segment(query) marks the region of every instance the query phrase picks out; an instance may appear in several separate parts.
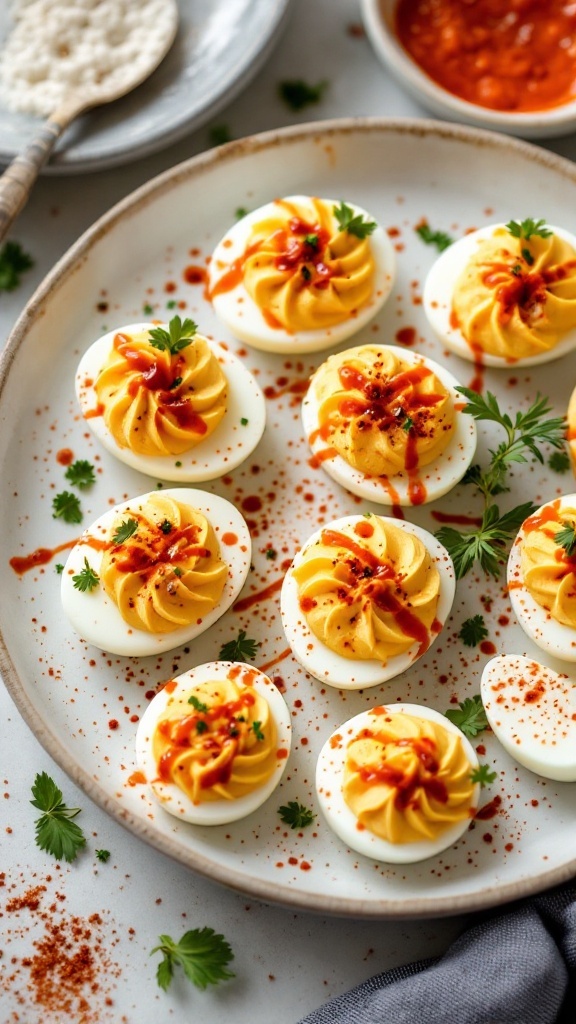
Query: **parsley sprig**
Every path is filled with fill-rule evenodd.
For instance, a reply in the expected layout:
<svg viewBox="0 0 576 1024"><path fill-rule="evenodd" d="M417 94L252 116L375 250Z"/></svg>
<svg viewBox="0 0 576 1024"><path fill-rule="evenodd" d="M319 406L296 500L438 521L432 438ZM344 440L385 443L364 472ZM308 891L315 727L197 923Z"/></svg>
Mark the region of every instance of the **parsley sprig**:
<svg viewBox="0 0 576 1024"><path fill-rule="evenodd" d="M66 479L73 485L83 490L95 483L96 478L93 465L87 460L77 460L69 465L65 473Z"/></svg>
<svg viewBox="0 0 576 1024"><path fill-rule="evenodd" d="M52 502L53 518L62 518L65 522L70 524L82 522L83 514L80 505L79 498L71 492L65 490L55 495Z"/></svg>
<svg viewBox="0 0 576 1024"><path fill-rule="evenodd" d="M35 822L36 832L36 842L40 849L47 851L59 860L74 861L80 849L87 844L83 831L73 820L80 812L81 808L69 808L64 804L62 792L46 772L37 773L32 789L33 798L30 803L43 813Z"/></svg>
<svg viewBox="0 0 576 1024"><path fill-rule="evenodd" d="M289 801L287 805L282 805L277 809L282 821L293 829L298 829L303 828L311 824L315 820L316 815L313 811L297 801Z"/></svg>
<svg viewBox="0 0 576 1024"><path fill-rule="evenodd" d="M88 561L87 557L85 557L83 567L78 574L73 575L72 579L73 587L81 592L89 592L93 589L98 586L99 580L98 574L93 570Z"/></svg>
<svg viewBox="0 0 576 1024"><path fill-rule="evenodd" d="M567 555L571 558L576 552L576 524L572 521L567 520L562 522L561 528L555 533L554 538L556 544L563 548Z"/></svg>
<svg viewBox="0 0 576 1024"><path fill-rule="evenodd" d="M157 983L165 992L171 983L175 965L181 966L187 978L198 988L203 990L212 985L235 976L227 967L233 956L231 948L223 935L216 933L211 927L187 931L177 943L168 935L159 935L159 944L151 952L150 956L157 952L162 952L162 959L157 968Z"/></svg>
<svg viewBox="0 0 576 1024"><path fill-rule="evenodd" d="M520 222L513 220L506 224L506 228L515 238L528 240L535 235L545 238L550 237L553 233L546 225L546 221L543 219L534 220L533 218L527 218Z"/></svg>
<svg viewBox="0 0 576 1024"><path fill-rule="evenodd" d="M308 83L301 79L292 79L280 82L278 88L279 96L291 110L297 112L309 105L320 102L329 84L327 80L323 80L314 85Z"/></svg>
<svg viewBox="0 0 576 1024"><path fill-rule="evenodd" d="M260 642L247 637L245 630L240 630L237 638L222 645L219 655L219 660L230 661L244 661L248 659L252 660L256 657Z"/></svg>
<svg viewBox="0 0 576 1024"><path fill-rule="evenodd" d="M159 327L151 329L148 333L149 341L151 346L158 349L167 351L174 355L191 344L193 338L197 330L197 326L192 320L187 318L182 322L179 316L175 316L170 321L168 325L168 330Z"/></svg>
<svg viewBox="0 0 576 1024"><path fill-rule="evenodd" d="M121 522L112 537L112 541L116 546L124 543L138 531L138 521L132 518L129 518Z"/></svg>
<svg viewBox="0 0 576 1024"><path fill-rule="evenodd" d="M338 206L333 206L333 211L339 226L340 231L345 232L361 239L363 239L373 233L377 226L377 222L368 220L360 213L355 214L353 209L341 200Z"/></svg>
<svg viewBox="0 0 576 1024"><path fill-rule="evenodd" d="M20 283L20 275L33 266L33 259L24 251L19 243L8 240L0 251L0 291L13 291Z"/></svg>
<svg viewBox="0 0 576 1024"><path fill-rule="evenodd" d="M434 245L440 253L452 245L454 240L451 236L444 232L430 229L428 222L424 221L414 228L416 232L425 244Z"/></svg>
<svg viewBox="0 0 576 1024"><path fill-rule="evenodd" d="M467 698L459 704L458 708L452 708L445 712L445 716L465 734L468 738L473 738L487 728L489 724L480 695L477 694L470 698Z"/></svg>
<svg viewBox="0 0 576 1024"><path fill-rule="evenodd" d="M492 500L496 495L508 491L507 474L514 463L528 463L530 456L543 464L544 458L539 446L546 443L557 449L564 448L565 422L563 418L550 416L551 409L547 399L538 394L527 412L517 412L514 418L500 410L495 396L488 391L486 398L465 387L456 388L468 400L462 411L478 421L495 422L505 431L506 437L495 450L490 450L491 461L486 470L474 464L463 477L463 482L474 484L483 496L485 504L481 525L477 530L462 532L450 527L442 527L436 535L447 549L453 559L457 578L463 578L477 561L486 573L497 578L506 559L506 548L525 519L535 511L533 503L524 503L501 515L499 508Z"/></svg>
<svg viewBox="0 0 576 1024"><path fill-rule="evenodd" d="M488 630L485 625L484 618L480 613L464 621L458 635L462 642L465 646L474 647L488 636Z"/></svg>
<svg viewBox="0 0 576 1024"><path fill-rule="evenodd" d="M473 783L478 784L483 788L496 780L498 773L497 771L491 771L488 764L480 764L477 769L474 769L470 775L470 779Z"/></svg>

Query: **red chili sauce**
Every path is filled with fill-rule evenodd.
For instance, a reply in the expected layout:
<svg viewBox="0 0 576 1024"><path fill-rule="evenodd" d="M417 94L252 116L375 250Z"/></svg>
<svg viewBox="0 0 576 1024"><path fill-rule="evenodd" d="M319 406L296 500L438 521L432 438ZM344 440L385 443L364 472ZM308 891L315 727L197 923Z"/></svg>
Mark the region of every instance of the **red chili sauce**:
<svg viewBox="0 0 576 1024"><path fill-rule="evenodd" d="M398 0L395 27L398 38L411 57L438 84L459 98L489 109L514 112L538 111L558 107L576 98L576 8L562 0L467 0Z"/></svg>

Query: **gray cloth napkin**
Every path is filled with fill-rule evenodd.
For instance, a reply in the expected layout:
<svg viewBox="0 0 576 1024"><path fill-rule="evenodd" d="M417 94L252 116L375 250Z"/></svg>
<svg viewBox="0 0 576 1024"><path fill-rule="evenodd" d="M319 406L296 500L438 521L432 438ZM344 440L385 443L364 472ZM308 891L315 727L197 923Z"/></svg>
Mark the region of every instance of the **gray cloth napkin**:
<svg viewBox="0 0 576 1024"><path fill-rule="evenodd" d="M306 1016L299 1024L453 1024L576 1024L576 885L571 885L479 918L457 939L442 957L418 962L379 974Z"/></svg>

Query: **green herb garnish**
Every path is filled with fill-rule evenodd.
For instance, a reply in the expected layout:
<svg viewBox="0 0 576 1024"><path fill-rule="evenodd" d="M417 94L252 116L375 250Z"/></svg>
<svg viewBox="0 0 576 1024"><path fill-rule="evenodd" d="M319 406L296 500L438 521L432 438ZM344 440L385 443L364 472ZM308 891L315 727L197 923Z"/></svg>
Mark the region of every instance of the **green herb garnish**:
<svg viewBox="0 0 576 1024"><path fill-rule="evenodd" d="M241 417L240 422L242 426L244 426L248 425L249 421L248 418L244 417Z"/></svg>
<svg viewBox="0 0 576 1024"><path fill-rule="evenodd" d="M489 724L480 695L478 694L470 698L467 698L459 704L458 708L450 709L445 712L445 716L455 725L469 738L473 738L487 728Z"/></svg>
<svg viewBox="0 0 576 1024"><path fill-rule="evenodd" d="M501 565L506 561L506 548L526 518L534 512L536 507L531 503L525 503L501 515L498 506L492 502L493 497L508 490L506 483L507 474L514 463L527 463L530 455L542 464L545 460L539 446L544 443L563 449L565 438L565 423L562 417L550 417L551 409L546 398L538 395L526 413L517 412L513 420L507 413L502 413L494 396L489 391L485 398L470 389L458 386L457 390L468 400L462 411L475 419L494 422L504 429L507 438L494 450L490 450L491 460L488 469L482 470L478 465L470 467L462 482L474 484L483 496L485 504L480 529L463 532L444 526L436 535L448 550L453 559L457 578L464 576L477 560L486 573L499 577Z"/></svg>
<svg viewBox="0 0 576 1024"><path fill-rule="evenodd" d="M488 631L485 625L484 618L480 613L470 618L466 619L463 623L458 635L463 644L470 647L474 647L488 636Z"/></svg>
<svg viewBox="0 0 576 1024"><path fill-rule="evenodd" d="M410 416L406 415L402 424L402 428L407 434L414 425L414 423Z"/></svg>
<svg viewBox="0 0 576 1024"><path fill-rule="evenodd" d="M40 849L47 851L59 860L63 859L70 863L75 859L79 850L87 844L82 830L73 820L80 812L80 808L68 808L63 802L63 793L45 771L36 775L32 790L33 799L29 802L43 813L35 822L36 832L36 842Z"/></svg>
<svg viewBox="0 0 576 1024"><path fill-rule="evenodd" d="M302 277L305 281L309 281L312 277L312 273L306 265L302 265L300 272Z"/></svg>
<svg viewBox="0 0 576 1024"><path fill-rule="evenodd" d="M285 102L290 109L297 112L309 105L319 102L322 98L329 84L327 80L323 80L315 85L311 85L300 79L294 80L286 80L279 83L278 90L280 98Z"/></svg>
<svg viewBox="0 0 576 1024"><path fill-rule="evenodd" d="M169 390L174 390L178 388L182 383L183 379L180 375L171 382L169 386Z"/></svg>
<svg viewBox="0 0 576 1024"><path fill-rule="evenodd" d="M121 523L117 528L112 538L112 542L116 545L124 543L138 531L138 521L134 519L130 518Z"/></svg>
<svg viewBox="0 0 576 1024"><path fill-rule="evenodd" d="M563 548L567 555L571 558L576 552L576 524L572 521L563 521L561 529L556 532L554 536L555 543L559 546Z"/></svg>
<svg viewBox="0 0 576 1024"><path fill-rule="evenodd" d="M277 551L271 547L266 550L265 555L268 560L276 560L277 556Z"/></svg>
<svg viewBox="0 0 576 1024"><path fill-rule="evenodd" d="M84 559L84 566L80 572L72 577L73 586L81 592L88 592L98 586L99 581L99 577L89 564L86 556Z"/></svg>
<svg viewBox="0 0 576 1024"><path fill-rule="evenodd" d="M199 719L196 723L196 730L199 735L205 733L209 728L208 724L205 720Z"/></svg>
<svg viewBox="0 0 576 1024"><path fill-rule="evenodd" d="M248 213L249 212L247 208L243 207L238 207L235 211L235 217L239 220L245 217Z"/></svg>
<svg viewBox="0 0 576 1024"><path fill-rule="evenodd" d="M478 768L473 770L470 775L470 779L473 783L478 784L483 788L494 781L497 777L498 773L497 771L491 771L488 764L480 764Z"/></svg>
<svg viewBox="0 0 576 1024"><path fill-rule="evenodd" d="M180 567L176 566L173 570L174 574L180 579L183 575L183 571Z"/></svg>
<svg viewBox="0 0 576 1024"><path fill-rule="evenodd" d="M543 219L534 220L533 218L527 218L521 222L512 220L505 225L508 232L516 238L528 240L533 236L539 236L545 238L550 236L554 233L550 229L546 227L546 221Z"/></svg>
<svg viewBox="0 0 576 1024"><path fill-rule="evenodd" d="M33 260L22 248L20 244L12 241L7 241L0 251L0 291L13 291L20 283L20 275L33 266Z"/></svg>
<svg viewBox="0 0 576 1024"><path fill-rule="evenodd" d="M160 350L164 350L169 351L171 355L175 355L190 344L197 330L197 326L192 320L187 318L182 322L179 316L175 316L170 321L168 327L168 331L163 328L154 328L149 331L149 339L151 346Z"/></svg>
<svg viewBox="0 0 576 1024"><path fill-rule="evenodd" d="M261 741L265 738L261 728L262 724L261 721L254 721L252 724L252 730L255 735L257 740Z"/></svg>
<svg viewBox="0 0 576 1024"><path fill-rule="evenodd" d="M181 966L187 978L198 988L204 990L207 986L236 976L226 968L233 956L231 948L223 936L215 933L213 929L205 927L187 931L177 943L168 935L159 935L159 945L152 950L150 955L160 951L163 958L157 969L157 983L163 990L167 990L171 982L175 965Z"/></svg>
<svg viewBox="0 0 576 1024"><path fill-rule="evenodd" d="M105 863L109 860L110 856L110 851L103 849L95 849L95 856L100 862Z"/></svg>
<svg viewBox="0 0 576 1024"><path fill-rule="evenodd" d="M247 637L244 630L240 630L237 638L224 644L221 648L219 655L220 660L235 662L242 661L249 659L253 660L256 656L260 643L253 639Z"/></svg>
<svg viewBox="0 0 576 1024"><path fill-rule="evenodd" d="M73 485L80 489L84 489L95 483L95 474L93 465L88 460L77 460L67 467L65 474L66 479Z"/></svg>
<svg viewBox="0 0 576 1024"><path fill-rule="evenodd" d="M208 710L208 705L200 700L194 695L191 695L188 699L188 703L193 706L195 710L201 713L206 713Z"/></svg>
<svg viewBox="0 0 576 1024"><path fill-rule="evenodd" d="M525 248L521 248L521 254L525 261L529 266L533 265L535 261L533 256L529 249Z"/></svg>
<svg viewBox="0 0 576 1024"><path fill-rule="evenodd" d="M344 231L358 238L363 239L370 235L378 227L376 222L365 219L363 214L359 213L355 214L351 207L341 200L338 206L333 206L333 211L339 226L340 231Z"/></svg>
<svg viewBox="0 0 576 1024"><path fill-rule="evenodd" d="M565 451L556 451L551 454L548 460L548 467L559 474L564 474L570 470L570 458L567 452Z"/></svg>
<svg viewBox="0 0 576 1024"><path fill-rule="evenodd" d="M319 243L319 238L318 234L307 234L304 238L304 243L314 249L318 249Z"/></svg>
<svg viewBox="0 0 576 1024"><path fill-rule="evenodd" d="M414 229L425 244L433 245L441 252L453 244L454 239L446 233L441 231L433 231L428 224L425 220Z"/></svg>
<svg viewBox="0 0 576 1024"><path fill-rule="evenodd" d="M143 311L144 315L152 316L150 315L152 315L154 311L152 306L148 303L145 303L143 307Z"/></svg>
<svg viewBox="0 0 576 1024"><path fill-rule="evenodd" d="M160 529L163 534L167 535L171 532L173 528L173 524L169 520L165 519L160 525Z"/></svg>
<svg viewBox="0 0 576 1024"><path fill-rule="evenodd" d="M55 570L58 575L62 574L62 573L64 569L64 564L60 563L58 563L54 566Z"/></svg>
<svg viewBox="0 0 576 1024"><path fill-rule="evenodd" d="M296 801L290 801L287 805L283 805L277 809L282 821L293 829L298 829L303 828L311 824L316 819L316 814L310 809Z"/></svg>
<svg viewBox="0 0 576 1024"><path fill-rule="evenodd" d="M56 495L52 502L53 518L61 518L68 523L81 523L83 516L81 509L79 498L71 492L63 491Z"/></svg>

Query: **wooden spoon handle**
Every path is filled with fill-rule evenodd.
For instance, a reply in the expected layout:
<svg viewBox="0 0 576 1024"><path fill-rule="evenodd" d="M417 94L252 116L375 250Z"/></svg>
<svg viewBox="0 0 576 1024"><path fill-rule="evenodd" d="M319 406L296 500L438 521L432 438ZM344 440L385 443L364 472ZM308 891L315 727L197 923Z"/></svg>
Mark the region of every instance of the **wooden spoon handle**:
<svg viewBox="0 0 576 1024"><path fill-rule="evenodd" d="M52 152L55 144L66 126L67 121L50 118L43 125L35 139L13 160L0 179L0 242L4 239L11 225L26 203L40 171Z"/></svg>

